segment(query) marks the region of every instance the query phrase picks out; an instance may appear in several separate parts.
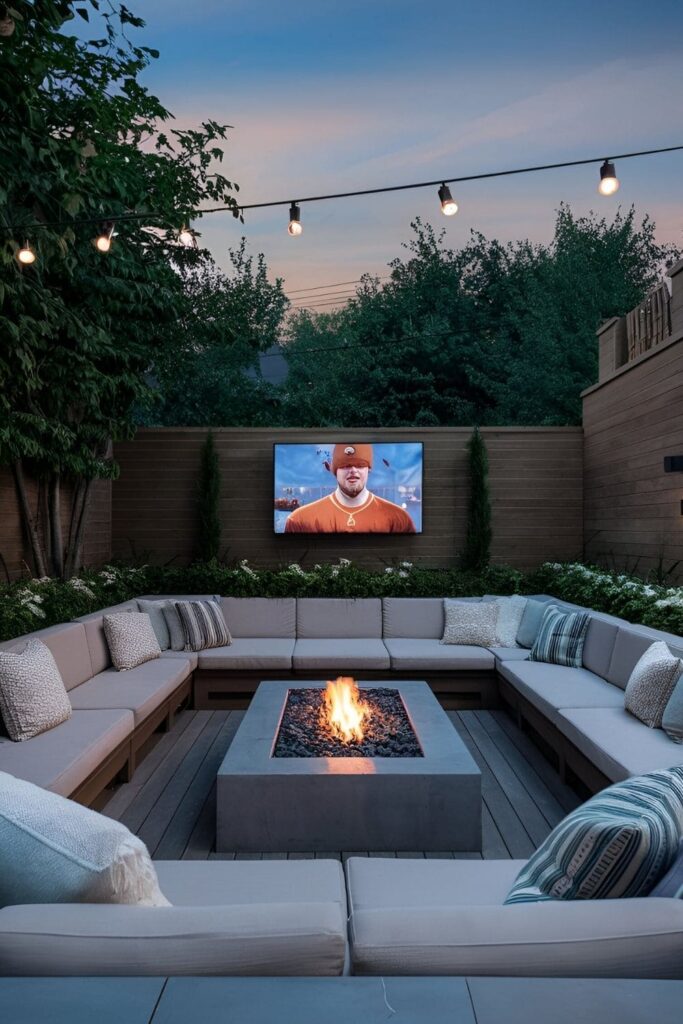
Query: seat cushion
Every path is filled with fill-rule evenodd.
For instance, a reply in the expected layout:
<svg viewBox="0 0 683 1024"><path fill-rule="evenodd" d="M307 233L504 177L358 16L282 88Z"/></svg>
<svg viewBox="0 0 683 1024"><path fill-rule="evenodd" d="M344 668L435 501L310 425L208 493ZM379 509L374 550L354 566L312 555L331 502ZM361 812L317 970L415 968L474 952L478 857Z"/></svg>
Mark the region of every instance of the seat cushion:
<svg viewBox="0 0 683 1024"><path fill-rule="evenodd" d="M121 823L10 774L0 772L0 907L25 904L64 903L113 903L156 907L169 905L160 891L155 870L145 844Z"/></svg>
<svg viewBox="0 0 683 1024"><path fill-rule="evenodd" d="M515 661L527 661L530 652L529 649L519 647L511 648L491 647L489 649L498 662Z"/></svg>
<svg viewBox="0 0 683 1024"><path fill-rule="evenodd" d="M100 673L92 679L69 693L73 708L81 711L118 708L128 709L134 713L136 727L158 708L190 674L189 662L185 659L165 659L160 658L123 673L111 669Z"/></svg>
<svg viewBox="0 0 683 1024"><path fill-rule="evenodd" d="M524 861L490 861L349 858L346 864L350 915L349 927L353 973L377 975L423 975L663 977L681 977L681 950L683 942L683 900L611 900L608 914L600 901L548 902L502 906L505 893Z"/></svg>
<svg viewBox="0 0 683 1024"><path fill-rule="evenodd" d="M610 780L617 781L659 769L683 764L683 746L675 743L661 730L648 728L630 714L622 707L562 709L558 714L557 724L562 733Z"/></svg>
<svg viewBox="0 0 683 1024"><path fill-rule="evenodd" d="M347 954L347 913L344 877L339 862L323 859L315 861L263 861L155 862L161 888L175 906L159 909L85 906L41 907L16 907L0 910L0 973L11 975L266 975L341 975Z"/></svg>
<svg viewBox="0 0 683 1024"><path fill-rule="evenodd" d="M237 670L282 669L291 670L295 639L269 638L249 638L235 637L229 646L210 649L198 653L198 667L203 670Z"/></svg>
<svg viewBox="0 0 683 1024"><path fill-rule="evenodd" d="M390 669L389 653L382 640L365 638L343 639L312 639L296 640L294 648L292 663L294 669L327 669L331 670Z"/></svg>
<svg viewBox="0 0 683 1024"><path fill-rule="evenodd" d="M198 653L190 651L176 651L169 649L161 652L161 659L178 659L188 662L190 671L194 672L198 664Z"/></svg>
<svg viewBox="0 0 683 1024"><path fill-rule="evenodd" d="M468 645L443 645L439 639L407 639L396 638L384 640L391 659L391 667L397 670L486 670L493 669L495 663L493 654L485 648Z"/></svg>
<svg viewBox="0 0 683 1024"><path fill-rule="evenodd" d="M221 601L222 610L228 627L233 638L249 638L270 637L282 639L296 639L296 598L246 598L224 597Z"/></svg>
<svg viewBox="0 0 683 1024"><path fill-rule="evenodd" d="M305 598L297 600L297 639L335 639L380 638L382 634L382 603L379 598L359 599L314 599Z"/></svg>
<svg viewBox="0 0 683 1024"><path fill-rule="evenodd" d="M70 719L51 730L20 744L0 736L0 770L31 782L64 796L69 796L105 759L114 750L133 733L134 717L130 710L101 710L97 711L74 711Z"/></svg>
<svg viewBox="0 0 683 1024"><path fill-rule="evenodd" d="M0 643L0 650L14 651L22 649L28 639L38 639L49 648L56 663L67 691L93 676L89 647L84 625L78 621L45 628L17 638Z"/></svg>
<svg viewBox="0 0 683 1024"><path fill-rule="evenodd" d="M443 600L439 598L384 598L382 602L383 626L383 638L405 638L440 639L443 634L444 622Z"/></svg>
<svg viewBox="0 0 683 1024"><path fill-rule="evenodd" d="M522 869L505 901L510 904L540 900L597 900L646 897L674 862L683 830L683 768L672 768L639 776L619 782L598 793L567 815L541 844Z"/></svg>
<svg viewBox="0 0 683 1024"><path fill-rule="evenodd" d="M553 723L558 724L559 709L567 707L590 708L623 707L623 692L587 669L527 661L507 661L499 664L500 674L513 685L517 691L544 714Z"/></svg>

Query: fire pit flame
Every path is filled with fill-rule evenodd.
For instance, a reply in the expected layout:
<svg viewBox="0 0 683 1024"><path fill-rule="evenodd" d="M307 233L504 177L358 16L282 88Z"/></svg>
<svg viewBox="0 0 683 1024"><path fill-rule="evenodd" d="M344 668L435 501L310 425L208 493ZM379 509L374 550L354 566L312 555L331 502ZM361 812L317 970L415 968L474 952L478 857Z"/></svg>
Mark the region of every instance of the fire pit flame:
<svg viewBox="0 0 683 1024"><path fill-rule="evenodd" d="M328 726L344 742L349 743L353 741L360 742L364 739L363 723L369 712L368 706L360 700L358 687L353 678L345 677L340 677L334 682L328 681L324 697L324 704Z"/></svg>

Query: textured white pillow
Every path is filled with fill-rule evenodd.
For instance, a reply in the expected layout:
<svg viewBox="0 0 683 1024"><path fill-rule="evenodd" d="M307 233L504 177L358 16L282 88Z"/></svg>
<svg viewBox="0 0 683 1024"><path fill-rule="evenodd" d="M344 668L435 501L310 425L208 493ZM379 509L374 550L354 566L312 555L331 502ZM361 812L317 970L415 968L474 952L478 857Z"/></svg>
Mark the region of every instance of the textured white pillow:
<svg viewBox="0 0 683 1024"><path fill-rule="evenodd" d="M499 598L494 601L498 607L498 615L496 627L496 642L498 646L511 648L519 646L516 638L527 603L527 599L517 595L509 597Z"/></svg>
<svg viewBox="0 0 683 1024"><path fill-rule="evenodd" d="M0 772L0 906L40 903L116 903L158 907L170 905L159 889L157 876L146 846L122 824L31 783Z"/></svg>
<svg viewBox="0 0 683 1024"><path fill-rule="evenodd" d="M487 647L496 645L496 625L498 614L497 602L467 602L444 598L444 612L445 624L443 637L440 642L446 644L470 645Z"/></svg>
<svg viewBox="0 0 683 1024"><path fill-rule="evenodd" d="M0 651L0 712L11 740L23 741L50 729L71 717L72 709L66 689L57 665L49 648L36 638L29 638L21 649L14 651Z"/></svg>
<svg viewBox="0 0 683 1024"><path fill-rule="evenodd" d="M683 667L681 660L672 654L664 641L653 642L644 653L634 667L625 688L624 703L627 710L650 728L661 728L664 711Z"/></svg>
<svg viewBox="0 0 683 1024"><path fill-rule="evenodd" d="M161 650L148 613L137 612L125 612L103 616L104 631L113 664L120 671L132 669L150 660L160 657Z"/></svg>

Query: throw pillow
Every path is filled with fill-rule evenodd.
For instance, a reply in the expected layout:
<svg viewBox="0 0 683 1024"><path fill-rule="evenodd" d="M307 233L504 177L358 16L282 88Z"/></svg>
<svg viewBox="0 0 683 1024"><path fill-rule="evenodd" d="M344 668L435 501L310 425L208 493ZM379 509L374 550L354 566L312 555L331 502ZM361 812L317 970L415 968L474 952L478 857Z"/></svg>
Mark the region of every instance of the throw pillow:
<svg viewBox="0 0 683 1024"><path fill-rule="evenodd" d="M185 636L183 626L178 611L177 612L175 601L170 600L163 603L163 614L169 631L170 641L170 649L173 651L185 651Z"/></svg>
<svg viewBox="0 0 683 1024"><path fill-rule="evenodd" d="M112 662L119 671L129 670L160 656L161 651L148 614L136 612L125 612L103 616L104 633L109 647Z"/></svg>
<svg viewBox="0 0 683 1024"><path fill-rule="evenodd" d="M683 667L680 659L672 655L666 643L661 640L650 645L633 668L625 689L624 702L626 710L639 719L650 728L658 728L662 726L663 714Z"/></svg>
<svg viewBox="0 0 683 1024"><path fill-rule="evenodd" d="M546 607L537 636L529 656L530 661L544 662L578 668L582 667L582 657L585 638L589 623L588 613L572 612L562 612L555 604Z"/></svg>
<svg viewBox="0 0 683 1024"><path fill-rule="evenodd" d="M683 672L678 678L662 716L662 727L670 739L677 743L683 743Z"/></svg>
<svg viewBox="0 0 683 1024"><path fill-rule="evenodd" d="M65 798L0 771L0 906L41 903L121 903L145 906L170 906L159 888L155 869L145 845L122 824Z"/></svg>
<svg viewBox="0 0 683 1024"><path fill-rule="evenodd" d="M169 629L164 614L163 607L166 601L157 601L142 599L138 599L137 603L140 612L148 614L161 651L168 650L171 644Z"/></svg>
<svg viewBox="0 0 683 1024"><path fill-rule="evenodd" d="M520 624L516 639L519 646L526 648L531 648L536 640L543 616L545 611L552 602L548 601L543 601L529 598L527 600Z"/></svg>
<svg viewBox="0 0 683 1024"><path fill-rule="evenodd" d="M512 648L519 646L517 642L517 635L525 608L527 603L526 599L517 595L511 597L497 598L495 602L498 608L498 614L496 628L496 644L501 647Z"/></svg>
<svg viewBox="0 0 683 1024"><path fill-rule="evenodd" d="M669 869L649 894L650 897L679 898L683 898L683 838L679 845L677 856Z"/></svg>
<svg viewBox="0 0 683 1024"><path fill-rule="evenodd" d="M444 598L444 610L445 624L443 637L440 642L446 644L472 645L486 647L496 645L496 625L498 614L498 605L494 602L463 602Z"/></svg>
<svg viewBox="0 0 683 1024"><path fill-rule="evenodd" d="M522 869L505 901L506 904L555 899L602 899L647 896L670 867L676 857L683 828L683 767L676 767L625 780L602 791L571 813L555 828Z"/></svg>
<svg viewBox="0 0 683 1024"><path fill-rule="evenodd" d="M48 647L36 638L29 638L19 651L0 651L0 712L11 740L24 741L58 725L71 717L72 709L64 683L54 658Z"/></svg>
<svg viewBox="0 0 683 1024"><path fill-rule="evenodd" d="M232 640L220 606L214 601L180 601L175 604L184 632L186 649L197 651L230 645Z"/></svg>

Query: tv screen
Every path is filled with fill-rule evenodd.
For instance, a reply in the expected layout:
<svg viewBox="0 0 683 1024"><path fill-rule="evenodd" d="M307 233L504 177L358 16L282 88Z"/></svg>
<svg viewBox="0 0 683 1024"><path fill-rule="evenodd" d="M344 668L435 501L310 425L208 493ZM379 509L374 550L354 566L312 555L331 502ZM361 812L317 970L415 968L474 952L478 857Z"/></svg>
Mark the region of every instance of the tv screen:
<svg viewBox="0 0 683 1024"><path fill-rule="evenodd" d="M368 443L351 441L332 444L274 444L274 533L350 533L413 534L422 532L423 443Z"/></svg>

